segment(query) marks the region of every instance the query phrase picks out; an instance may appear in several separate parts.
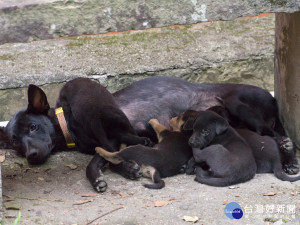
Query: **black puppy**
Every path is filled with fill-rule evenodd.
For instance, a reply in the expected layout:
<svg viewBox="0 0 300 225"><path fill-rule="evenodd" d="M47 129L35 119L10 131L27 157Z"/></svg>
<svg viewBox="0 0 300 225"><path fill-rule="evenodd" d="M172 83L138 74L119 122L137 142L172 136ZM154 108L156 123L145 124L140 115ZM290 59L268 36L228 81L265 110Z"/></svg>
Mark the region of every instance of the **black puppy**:
<svg viewBox="0 0 300 225"><path fill-rule="evenodd" d="M156 133L159 143L152 148L139 145L125 148L118 152L111 153L99 147L95 148L97 153L111 163L118 164L123 162L132 160L138 164L141 168L142 176L151 178L155 184L144 184L145 187L153 189L160 189L166 185L161 178L172 176L178 174L182 168L192 156L192 151L188 144L189 133L183 132L172 132L162 125L155 119L151 119L149 123Z"/></svg>
<svg viewBox="0 0 300 225"><path fill-rule="evenodd" d="M155 134L147 122L152 118L157 118L164 126L169 127L169 122L171 118L178 115L187 110L204 110L217 105L221 105L217 98L221 98L225 101L229 111L237 118L239 124L243 123L248 128L260 134L265 135L273 136L277 133L279 138L277 141L287 159L283 161L285 170L289 173L293 174L298 172L299 168L296 167L295 148L291 148L293 145L290 139L284 138L286 135L282 125L279 119L277 103L275 98L273 98L269 92L255 86L239 84L197 84L191 83L179 78L155 76L137 82L113 94L117 103L121 109L126 115L136 131L141 136L151 137L153 141L156 139Z"/></svg>
<svg viewBox="0 0 300 225"><path fill-rule="evenodd" d="M226 186L248 181L254 177L257 169L254 157L250 148L244 140L228 123L224 118L213 112L209 111L197 111L197 112L189 110L185 112L180 116L172 119L172 123L177 124L177 129L192 130L193 134L189 139L189 143L193 150L193 154L195 162L206 165L205 169L199 165L196 169L196 176L195 180L201 183L216 186Z"/></svg>
<svg viewBox="0 0 300 225"><path fill-rule="evenodd" d="M282 169L282 154L279 149L274 139L268 136L262 136L252 131L245 129L236 129L239 135L244 138L244 139L248 144L251 148L254 155L257 167L256 173L273 173L279 179L285 181L291 181L291 182L299 180L300 176L292 177L288 176ZM224 107L220 106L216 106L209 109L208 110L215 112L227 120L230 124L235 123L234 118L230 114Z"/></svg>
<svg viewBox="0 0 300 225"><path fill-rule="evenodd" d="M65 119L71 138L75 143L78 150L84 153L95 154L95 146L100 146L110 151L118 150L120 143L130 144L151 144L149 139L136 136L135 132L124 113L119 109L112 96L104 87L97 83L85 78L78 78L65 84L61 90L57 101L56 108L62 107ZM49 156L52 150L62 150L67 148L66 141L56 116L54 108L50 108L45 94L41 89L31 84L28 89L28 107L16 113L9 122L6 128L6 132L11 142L13 148L17 150L25 156L30 164L42 164ZM100 192L105 191L107 186L102 174L101 169L106 162L97 153L88 166L86 171L86 175L96 191ZM130 173L134 176L137 168L132 166L134 165L127 161L126 164L115 169Z"/></svg>

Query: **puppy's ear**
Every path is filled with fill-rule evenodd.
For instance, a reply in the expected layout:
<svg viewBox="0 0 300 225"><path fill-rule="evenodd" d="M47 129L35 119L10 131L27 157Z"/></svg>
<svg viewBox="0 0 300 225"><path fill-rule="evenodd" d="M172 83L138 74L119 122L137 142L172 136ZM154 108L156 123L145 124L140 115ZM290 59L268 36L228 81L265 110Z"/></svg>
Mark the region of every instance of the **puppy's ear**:
<svg viewBox="0 0 300 225"><path fill-rule="evenodd" d="M193 118L188 119L183 125L182 128L184 130L193 130L193 126L195 119Z"/></svg>
<svg viewBox="0 0 300 225"><path fill-rule="evenodd" d="M221 118L217 120L216 121L216 134L219 135L225 132L229 128L229 124L228 123L225 119Z"/></svg>
<svg viewBox="0 0 300 225"><path fill-rule="evenodd" d="M40 114L47 114L47 113L50 108L46 95L43 91L43 90L38 87L34 85L30 84L28 88L28 105L27 110L29 113Z"/></svg>

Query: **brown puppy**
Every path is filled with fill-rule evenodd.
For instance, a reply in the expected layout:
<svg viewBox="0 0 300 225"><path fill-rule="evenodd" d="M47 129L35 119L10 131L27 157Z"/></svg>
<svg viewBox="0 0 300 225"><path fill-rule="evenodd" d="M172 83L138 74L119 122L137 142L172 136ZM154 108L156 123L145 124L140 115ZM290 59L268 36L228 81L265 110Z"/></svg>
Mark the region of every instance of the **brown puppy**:
<svg viewBox="0 0 300 225"><path fill-rule="evenodd" d="M200 166L196 168L196 176L195 180L201 183L214 186L226 186L248 181L254 177L256 172L256 164L251 149L244 140L228 123L224 118L213 112L209 111L197 111L188 110L179 116L172 119L170 124L177 125L176 130L188 130L193 131L193 133L188 142L193 149L193 154L196 162L206 166Z"/></svg>
<svg viewBox="0 0 300 225"><path fill-rule="evenodd" d="M96 152L108 161L114 164L118 164L127 161L135 161L141 168L143 176L151 178L155 184L145 184L144 186L151 189L160 189L164 187L165 183L161 178L177 175L192 156L192 151L188 144L189 133L183 132L177 132L168 130L155 119L151 119L149 123L156 133L159 143L152 148L140 145L132 146L125 148L118 152L111 153L99 147L96 147Z"/></svg>

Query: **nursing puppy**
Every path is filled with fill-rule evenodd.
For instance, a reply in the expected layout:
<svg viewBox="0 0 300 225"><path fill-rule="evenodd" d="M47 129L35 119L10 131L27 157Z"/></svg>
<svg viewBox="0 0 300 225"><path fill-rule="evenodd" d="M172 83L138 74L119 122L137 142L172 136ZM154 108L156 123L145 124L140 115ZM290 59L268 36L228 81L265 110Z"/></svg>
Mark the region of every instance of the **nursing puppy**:
<svg viewBox="0 0 300 225"><path fill-rule="evenodd" d="M195 162L206 166L198 166L196 169L196 176L195 180L201 183L209 185L222 187L248 181L254 177L257 169L254 157L250 148L240 135L232 128L224 118L213 112L209 111L194 111L188 110L179 116L172 119L171 124L177 124L176 129L193 131L192 135L189 139L189 143L193 150L193 154Z"/></svg>
<svg viewBox="0 0 300 225"><path fill-rule="evenodd" d="M299 180L300 176L292 176L294 177L289 176L283 171L282 166L282 160L283 154L279 149L275 141L272 137L259 135L256 133L247 129L236 129L239 135L244 138L244 139L248 144L251 148L256 161L257 169L256 173L272 173L279 179L285 181L291 181L291 182ZM235 123L234 118L230 116L229 112L222 106L216 106L209 109L208 110L215 112L224 118L230 123Z"/></svg>
<svg viewBox="0 0 300 225"><path fill-rule="evenodd" d="M125 148L118 152L111 153L99 147L96 147L96 152L108 161L114 164L118 164L127 161L135 161L141 168L142 176L151 178L154 184L145 184L144 186L151 189L160 189L164 187L165 183L161 178L172 176L178 174L182 168L192 156L192 151L188 144L188 139L190 135L186 132L176 132L168 130L155 119L151 119L149 123L156 133L159 143L152 148L140 145L132 146Z"/></svg>

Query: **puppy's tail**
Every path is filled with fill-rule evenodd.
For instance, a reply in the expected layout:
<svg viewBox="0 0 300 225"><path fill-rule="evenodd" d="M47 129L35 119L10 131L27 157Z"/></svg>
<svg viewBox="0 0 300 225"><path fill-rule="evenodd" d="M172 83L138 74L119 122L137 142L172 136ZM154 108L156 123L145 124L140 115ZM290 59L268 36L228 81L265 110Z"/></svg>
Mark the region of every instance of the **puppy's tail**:
<svg viewBox="0 0 300 225"><path fill-rule="evenodd" d="M285 173L282 169L281 165L281 164L274 167L274 171L273 171L275 176L279 179L283 181L287 181L294 182L300 180L300 175L294 176L290 176Z"/></svg>
<svg viewBox="0 0 300 225"><path fill-rule="evenodd" d="M106 160L114 164L119 164L125 160L119 156L119 152L109 152L104 149L100 147L96 147L95 149L98 154Z"/></svg>
<svg viewBox="0 0 300 225"><path fill-rule="evenodd" d="M153 167L149 166L144 166L143 164L142 168L142 172L144 177L146 177L151 178L154 183L152 184L144 184L144 187L151 189L161 189L165 186L165 182L161 179L159 172Z"/></svg>

